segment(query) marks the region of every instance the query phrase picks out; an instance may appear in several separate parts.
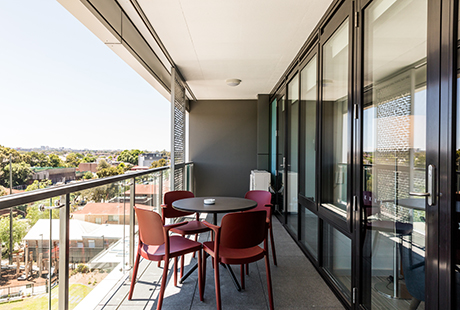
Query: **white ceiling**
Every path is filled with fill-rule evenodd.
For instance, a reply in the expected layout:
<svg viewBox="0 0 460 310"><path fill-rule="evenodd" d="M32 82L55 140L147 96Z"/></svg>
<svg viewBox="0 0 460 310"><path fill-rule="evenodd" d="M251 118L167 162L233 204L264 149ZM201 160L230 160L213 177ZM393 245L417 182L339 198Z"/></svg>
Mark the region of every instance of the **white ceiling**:
<svg viewBox="0 0 460 310"><path fill-rule="evenodd" d="M197 99L255 99L258 94L266 94L271 91L321 18L333 0L236 0L230 1L208 0L137 0L142 9ZM236 87L228 87L224 81L231 78L241 79L242 83ZM136 12L126 10L135 24L140 22L140 18L132 16ZM128 0L118 0L122 7L126 7Z"/></svg>

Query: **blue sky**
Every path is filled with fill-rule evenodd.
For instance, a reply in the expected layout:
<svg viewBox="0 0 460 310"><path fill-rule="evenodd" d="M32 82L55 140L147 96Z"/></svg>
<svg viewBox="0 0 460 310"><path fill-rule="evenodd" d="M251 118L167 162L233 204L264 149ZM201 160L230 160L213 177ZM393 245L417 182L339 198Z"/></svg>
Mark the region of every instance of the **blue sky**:
<svg viewBox="0 0 460 310"><path fill-rule="evenodd" d="M0 2L0 81L1 129L0 145L11 147L38 147L42 146L97 149L138 149L155 150L170 149L170 103L105 45L55 0L16 0Z"/></svg>

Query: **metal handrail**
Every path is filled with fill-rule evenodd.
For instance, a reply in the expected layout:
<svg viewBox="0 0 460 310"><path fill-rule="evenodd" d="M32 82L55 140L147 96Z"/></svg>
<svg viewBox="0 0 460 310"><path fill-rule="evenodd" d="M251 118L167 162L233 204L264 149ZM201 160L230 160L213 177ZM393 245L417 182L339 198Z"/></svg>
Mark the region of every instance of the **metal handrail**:
<svg viewBox="0 0 460 310"><path fill-rule="evenodd" d="M145 175L170 169L169 165L164 167L155 168L137 172L127 173L120 175L108 177L100 179L91 180L78 183L67 184L43 189L40 189L28 192L14 194L0 197L0 210L16 206L64 195L83 190L96 187ZM176 167L183 167L193 163L189 162L176 165Z"/></svg>

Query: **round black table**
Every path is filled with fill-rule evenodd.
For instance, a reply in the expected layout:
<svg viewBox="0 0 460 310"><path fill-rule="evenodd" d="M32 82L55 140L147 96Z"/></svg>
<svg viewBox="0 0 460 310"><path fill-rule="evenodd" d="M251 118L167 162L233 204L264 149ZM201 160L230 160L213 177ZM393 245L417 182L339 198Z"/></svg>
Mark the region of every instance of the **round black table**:
<svg viewBox="0 0 460 310"><path fill-rule="evenodd" d="M172 203L173 208L182 211L204 213L213 213L213 224L217 226L217 213L225 213L249 210L254 208L257 206L257 202L249 199L233 197L197 197L193 198L188 198L177 200ZM228 265L224 265L231 277L238 291L242 289L241 288L230 266ZM196 269L197 265L196 265L185 274L180 280L180 284ZM215 199L215 204L205 204L204 199Z"/></svg>
<svg viewBox="0 0 460 310"><path fill-rule="evenodd" d="M177 200L172 203L173 208L177 209L181 211L204 213L213 213L213 224L217 226L217 213L225 213L249 210L257 206L257 202L249 199L233 197L197 197L193 198L189 198ZM215 199L215 204L204 204L204 199Z"/></svg>

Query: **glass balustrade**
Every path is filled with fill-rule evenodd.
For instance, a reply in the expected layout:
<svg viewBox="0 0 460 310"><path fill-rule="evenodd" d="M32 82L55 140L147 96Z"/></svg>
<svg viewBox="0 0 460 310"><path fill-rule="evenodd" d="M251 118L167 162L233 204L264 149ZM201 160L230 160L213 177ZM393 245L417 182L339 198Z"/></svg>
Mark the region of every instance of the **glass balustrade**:
<svg viewBox="0 0 460 310"><path fill-rule="evenodd" d="M170 189L170 167L163 167L145 171L130 173L109 178L78 182L60 186L54 186L29 192L0 197L0 220L1 254L0 309L11 309L12 305L27 309L94 309L122 278L127 276L131 269L137 245L137 226L132 208L133 204L159 213L164 193ZM192 190L193 164L186 164L183 189ZM12 223L12 234L10 234L10 208Z"/></svg>

